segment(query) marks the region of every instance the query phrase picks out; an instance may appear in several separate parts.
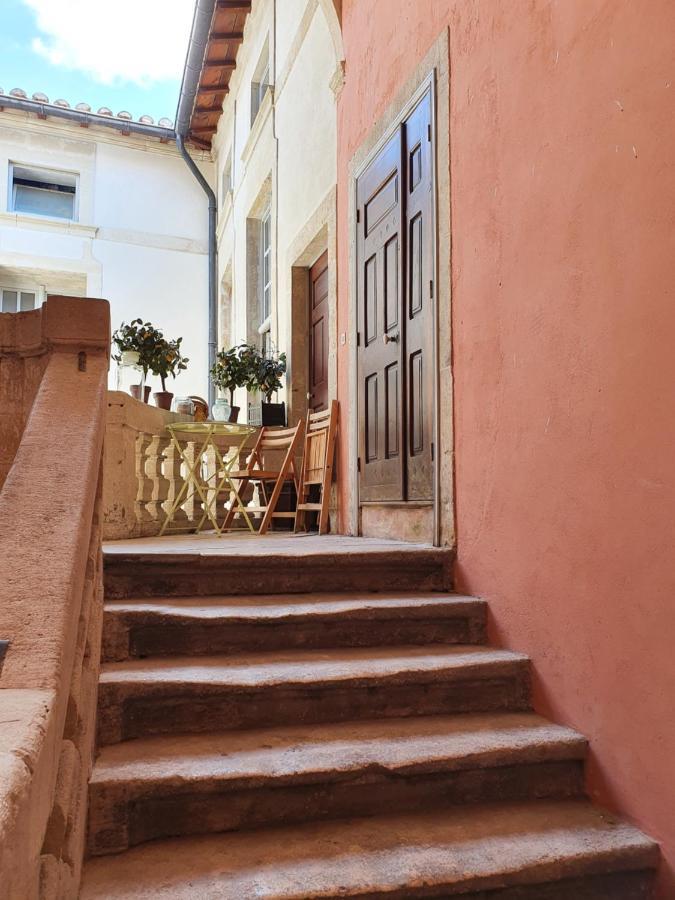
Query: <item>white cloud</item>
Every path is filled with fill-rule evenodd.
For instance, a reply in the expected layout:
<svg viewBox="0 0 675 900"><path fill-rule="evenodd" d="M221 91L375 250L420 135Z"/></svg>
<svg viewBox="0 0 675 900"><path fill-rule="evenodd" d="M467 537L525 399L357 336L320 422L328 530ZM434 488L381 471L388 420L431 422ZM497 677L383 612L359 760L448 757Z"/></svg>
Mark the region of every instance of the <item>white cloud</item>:
<svg viewBox="0 0 675 900"><path fill-rule="evenodd" d="M33 50L54 64L85 73L96 81L110 85L128 80L144 87L156 81L181 78L194 7L194 0L22 0L35 13L37 29L41 34L32 40Z"/></svg>

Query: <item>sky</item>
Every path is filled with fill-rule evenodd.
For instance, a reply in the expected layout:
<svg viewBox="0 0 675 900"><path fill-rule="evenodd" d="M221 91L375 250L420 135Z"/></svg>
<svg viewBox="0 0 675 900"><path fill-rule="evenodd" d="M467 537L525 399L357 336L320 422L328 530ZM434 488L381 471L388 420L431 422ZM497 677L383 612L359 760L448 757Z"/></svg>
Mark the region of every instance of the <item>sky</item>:
<svg viewBox="0 0 675 900"><path fill-rule="evenodd" d="M45 93L50 100L65 99L74 107L78 102L87 102L94 112L102 105L116 113L125 109L136 119L145 113L157 121L162 116L174 120L195 0L0 0L0 86L5 93L16 87L22 88L30 96L35 92Z"/></svg>

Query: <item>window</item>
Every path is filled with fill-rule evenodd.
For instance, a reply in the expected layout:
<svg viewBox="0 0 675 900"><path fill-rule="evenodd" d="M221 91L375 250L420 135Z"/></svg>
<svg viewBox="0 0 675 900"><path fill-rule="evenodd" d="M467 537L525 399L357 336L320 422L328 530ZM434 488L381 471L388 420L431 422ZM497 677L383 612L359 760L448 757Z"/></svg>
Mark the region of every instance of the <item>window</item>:
<svg viewBox="0 0 675 900"><path fill-rule="evenodd" d="M37 168L30 168L15 164L10 164L10 211L20 212L70 220L75 219L76 207L75 203L76 197L77 174Z"/></svg>
<svg viewBox="0 0 675 900"><path fill-rule="evenodd" d="M11 313L22 312L33 310L41 299L37 290L23 290L15 288L0 288L0 312L5 313Z"/></svg>
<svg viewBox="0 0 675 900"><path fill-rule="evenodd" d="M264 326L271 314L271 215L269 210L261 221L261 235L260 239L261 255L261 260L260 271L261 275L260 294L260 312L261 326Z"/></svg>
<svg viewBox="0 0 675 900"><path fill-rule="evenodd" d="M270 84L269 51L267 44L266 44L255 71L251 84L251 126L255 121Z"/></svg>

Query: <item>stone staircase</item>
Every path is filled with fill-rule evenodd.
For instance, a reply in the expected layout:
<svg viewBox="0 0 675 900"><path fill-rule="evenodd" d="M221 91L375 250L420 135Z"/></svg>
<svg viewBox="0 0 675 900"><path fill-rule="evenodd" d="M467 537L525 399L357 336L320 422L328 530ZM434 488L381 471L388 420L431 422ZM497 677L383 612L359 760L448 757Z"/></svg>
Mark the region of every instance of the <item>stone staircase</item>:
<svg viewBox="0 0 675 900"><path fill-rule="evenodd" d="M388 560L386 550L350 562L350 554L299 555L257 558L255 573L224 557L107 556L103 664L99 697L99 755L90 786L89 849L82 899L170 898L174 900L298 900L344 898L469 898L481 900L646 900L659 851L643 834L592 806L583 796L584 739L571 730L550 723L531 712L527 657L485 646L486 605L480 600L446 593L448 560L442 552L407 547Z"/></svg>

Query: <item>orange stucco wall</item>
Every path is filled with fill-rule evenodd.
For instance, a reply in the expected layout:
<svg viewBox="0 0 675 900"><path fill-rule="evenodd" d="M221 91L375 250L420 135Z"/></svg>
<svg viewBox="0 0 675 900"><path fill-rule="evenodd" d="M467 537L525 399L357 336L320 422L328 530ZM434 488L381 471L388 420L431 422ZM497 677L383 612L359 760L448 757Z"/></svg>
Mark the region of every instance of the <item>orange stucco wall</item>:
<svg viewBox="0 0 675 900"><path fill-rule="evenodd" d="M665 857L661 896L675 898L675 299L672 288L675 239L675 7L670 0L516 0L343 0L346 79L338 110L340 275L338 332L348 332L348 163L369 130L440 33L449 28L451 81L452 301L456 445L456 506L459 585L490 600L494 639L533 655L538 708L583 731L591 739L590 791L661 841ZM339 389L344 408L350 397L348 347L339 346ZM340 479L346 485L347 427L343 427Z"/></svg>

